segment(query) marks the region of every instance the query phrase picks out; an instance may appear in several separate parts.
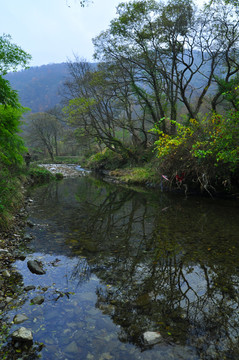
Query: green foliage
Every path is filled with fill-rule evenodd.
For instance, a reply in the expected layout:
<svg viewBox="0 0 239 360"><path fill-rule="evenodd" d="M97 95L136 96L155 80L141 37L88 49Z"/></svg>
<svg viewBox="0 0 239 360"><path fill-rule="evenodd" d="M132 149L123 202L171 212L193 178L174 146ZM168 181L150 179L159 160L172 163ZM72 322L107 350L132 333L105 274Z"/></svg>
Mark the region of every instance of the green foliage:
<svg viewBox="0 0 239 360"><path fill-rule="evenodd" d="M121 180L129 184L135 184L144 185L148 183L154 183L154 184L159 182L159 178L158 175L153 167L149 166L131 168L130 171L126 171L122 173L118 173L121 178ZM117 173L111 171L111 175L116 175L117 177Z"/></svg>
<svg viewBox="0 0 239 360"><path fill-rule="evenodd" d="M125 159L121 155L114 152L108 149L105 149L104 151L96 153L90 157L86 165L87 167L95 169L114 169L118 167L122 166L123 163L125 163Z"/></svg>
<svg viewBox="0 0 239 360"><path fill-rule="evenodd" d="M11 40L11 36L9 35L3 34L0 38L0 72L3 76L4 75L9 71L15 71L17 70L19 66L25 68L31 58L31 56L24 51L18 46L12 43Z"/></svg>
<svg viewBox="0 0 239 360"><path fill-rule="evenodd" d="M204 118L201 122L191 119L188 126L176 123L177 135L165 135L156 125L153 130L159 135L159 140L155 141L156 152L161 164L161 170L169 176L174 176L178 173L183 172L187 174L188 180L196 177L199 182L205 181L208 185L209 180L215 183L215 181L221 181L221 183L226 179L230 178L239 169L239 112L235 111L231 111L226 117L218 114L212 114L209 119Z"/></svg>
<svg viewBox="0 0 239 360"><path fill-rule="evenodd" d="M20 119L23 113L29 110L20 106L20 105L16 108L10 106L6 106L0 105L0 164L8 165L9 166L16 165L22 162L22 153L26 151L23 141L18 135L20 123Z"/></svg>
<svg viewBox="0 0 239 360"><path fill-rule="evenodd" d="M229 170L233 172L238 168L239 162L239 112L233 111L227 116L224 116L216 114L212 115L200 139L193 144L192 149L192 155L199 159L205 159L212 158L215 166L220 166L220 165L228 167Z"/></svg>
<svg viewBox="0 0 239 360"><path fill-rule="evenodd" d="M55 174L56 180L62 180L64 176L63 175L62 173L57 173Z"/></svg>
<svg viewBox="0 0 239 360"><path fill-rule="evenodd" d="M75 98L69 101L69 102L68 106L64 107L63 110L64 113L67 117L68 122L73 125L78 123L80 116L86 115L90 110L93 105L94 107L95 101L96 100L80 97L82 98Z"/></svg>
<svg viewBox="0 0 239 360"><path fill-rule="evenodd" d="M9 105L15 107L19 107L17 92L11 88L9 81L1 77L5 75L10 71L16 71L20 67L26 68L28 62L32 57L24 51L19 47L11 42L11 38L10 35L3 34L5 35L0 36L0 104Z"/></svg>
<svg viewBox="0 0 239 360"><path fill-rule="evenodd" d="M55 178L53 174L51 172L44 168L40 167L35 167L37 168L31 168L29 171L29 175L31 178L34 184L42 184L47 183Z"/></svg>
<svg viewBox="0 0 239 360"><path fill-rule="evenodd" d="M0 188L0 229L5 230L10 227L13 220L12 214L21 206L23 200L23 196L21 188L21 180L20 182L17 172L15 174L13 170L9 171L8 167L1 165Z"/></svg>

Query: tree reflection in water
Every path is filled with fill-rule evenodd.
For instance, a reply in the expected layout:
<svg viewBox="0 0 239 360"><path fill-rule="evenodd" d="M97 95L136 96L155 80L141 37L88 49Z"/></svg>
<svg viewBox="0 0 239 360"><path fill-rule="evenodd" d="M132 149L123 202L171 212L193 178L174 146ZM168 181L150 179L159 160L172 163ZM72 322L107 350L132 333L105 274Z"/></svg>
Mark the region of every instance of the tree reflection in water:
<svg viewBox="0 0 239 360"><path fill-rule="evenodd" d="M239 359L239 326L238 263L239 245L236 239L239 229L238 212L234 203L229 204L222 200L214 202L210 199L189 199L152 192L138 192L99 183L82 180L73 199L71 194L67 214L67 230L64 235L66 243L70 243L70 234L74 233L77 240L71 248L72 255L81 254L87 261L83 262L81 258L72 275L82 281L89 279L91 273L95 273L101 281L101 286L97 290L97 307L110 316L115 324L120 325L118 337L122 342L131 342L144 350L148 348L143 338L143 333L148 330L159 332L162 336L162 344L188 346L196 349L201 359ZM62 226L61 206L54 204L57 228ZM65 188L61 188L60 194L57 192L57 201L61 204Z"/></svg>

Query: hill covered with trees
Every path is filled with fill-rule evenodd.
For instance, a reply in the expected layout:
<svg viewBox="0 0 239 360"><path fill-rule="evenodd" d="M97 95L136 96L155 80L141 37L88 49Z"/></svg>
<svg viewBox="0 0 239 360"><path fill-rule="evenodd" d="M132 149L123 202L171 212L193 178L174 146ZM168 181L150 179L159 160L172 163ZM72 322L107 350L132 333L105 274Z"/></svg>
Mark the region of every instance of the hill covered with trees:
<svg viewBox="0 0 239 360"><path fill-rule="evenodd" d="M41 112L46 111L54 107L60 103L61 97L59 93L59 89L64 82L67 78L68 74L68 68L67 63L62 63L58 64L51 64L45 65L38 67L34 67L16 72L14 72L7 74L6 78L10 83L13 89L17 90L21 104L25 107L30 108L32 112Z"/></svg>

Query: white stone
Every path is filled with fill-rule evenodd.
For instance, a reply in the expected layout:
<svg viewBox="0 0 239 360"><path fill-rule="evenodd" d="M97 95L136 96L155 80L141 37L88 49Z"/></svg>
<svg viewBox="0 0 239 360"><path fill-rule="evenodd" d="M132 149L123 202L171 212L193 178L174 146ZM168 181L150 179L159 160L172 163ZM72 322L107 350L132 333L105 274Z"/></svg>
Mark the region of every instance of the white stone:
<svg viewBox="0 0 239 360"><path fill-rule="evenodd" d="M32 342L33 340L33 336L32 331L24 327L20 327L20 328L12 333L12 339L18 341Z"/></svg>
<svg viewBox="0 0 239 360"><path fill-rule="evenodd" d="M152 344L156 343L160 341L162 337L160 333L159 332L151 331L146 331L143 335L144 340L150 344Z"/></svg>

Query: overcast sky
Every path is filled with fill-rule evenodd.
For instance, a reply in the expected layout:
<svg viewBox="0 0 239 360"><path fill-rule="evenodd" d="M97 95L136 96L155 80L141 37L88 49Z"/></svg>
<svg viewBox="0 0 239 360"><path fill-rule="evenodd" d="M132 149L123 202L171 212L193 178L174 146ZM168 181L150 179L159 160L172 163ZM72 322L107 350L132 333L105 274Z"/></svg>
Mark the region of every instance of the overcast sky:
<svg viewBox="0 0 239 360"><path fill-rule="evenodd" d="M0 21L0 36L4 33L12 35L12 41L21 47L32 56L31 66L38 66L51 63L58 63L65 62L69 59L73 59L73 52L82 58L92 62L93 48L91 39L98 35L102 30L106 30L111 20L115 17L116 11L116 6L122 1L118 0L96 0L87 7L81 8L77 0L0 0L1 4ZM197 0L197 2L203 2L203 0Z"/></svg>

